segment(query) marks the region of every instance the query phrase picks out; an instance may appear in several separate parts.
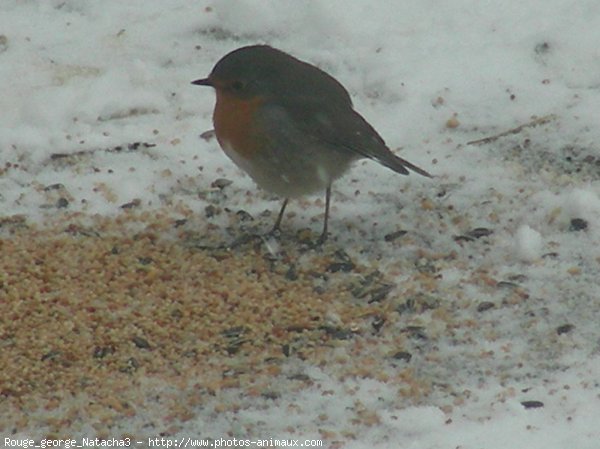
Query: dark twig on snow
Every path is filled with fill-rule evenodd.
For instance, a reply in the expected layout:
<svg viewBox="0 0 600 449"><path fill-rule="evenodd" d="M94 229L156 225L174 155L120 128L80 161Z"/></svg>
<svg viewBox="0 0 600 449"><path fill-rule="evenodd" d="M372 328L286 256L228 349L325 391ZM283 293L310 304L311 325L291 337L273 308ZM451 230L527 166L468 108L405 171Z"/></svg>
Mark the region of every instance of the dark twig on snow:
<svg viewBox="0 0 600 449"><path fill-rule="evenodd" d="M554 114L544 116L535 118L531 121L517 127L495 135L472 141L468 142L467 141L467 145L478 145L487 144L492 142L498 139L509 135L516 134L520 133L523 129L527 128L534 127L548 123L556 119L558 117Z"/></svg>

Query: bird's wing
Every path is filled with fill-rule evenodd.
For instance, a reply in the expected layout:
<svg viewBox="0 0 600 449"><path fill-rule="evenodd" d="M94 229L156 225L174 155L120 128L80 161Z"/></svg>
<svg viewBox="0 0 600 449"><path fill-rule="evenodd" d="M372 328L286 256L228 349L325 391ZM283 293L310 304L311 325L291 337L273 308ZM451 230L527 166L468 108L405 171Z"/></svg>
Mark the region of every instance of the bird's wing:
<svg viewBox="0 0 600 449"><path fill-rule="evenodd" d="M281 105L282 109L302 132L338 151L355 153L358 158L368 158L376 161L398 173L408 175L410 170L427 177L432 177L428 172L396 155L388 148L383 139L371 125L358 113L346 105L336 109L335 105L327 104L321 99L317 101L302 98L288 100L289 102Z"/></svg>

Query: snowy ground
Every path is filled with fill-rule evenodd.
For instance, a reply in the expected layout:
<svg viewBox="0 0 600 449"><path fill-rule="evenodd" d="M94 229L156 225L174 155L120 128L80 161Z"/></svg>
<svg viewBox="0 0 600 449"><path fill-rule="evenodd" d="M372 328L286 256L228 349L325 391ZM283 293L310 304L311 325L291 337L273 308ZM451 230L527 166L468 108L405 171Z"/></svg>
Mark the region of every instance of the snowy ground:
<svg viewBox="0 0 600 449"><path fill-rule="evenodd" d="M442 387L416 406L389 399L396 393L387 385L371 379L339 381L325 369L305 367L317 382L312 394L283 396L263 409L249 409L234 417L197 414L181 435L224 434L232 429L242 436L245 422L263 421L265 435L284 435L290 425L297 426L303 438L319 438L315 409L347 425L355 399L378 412L378 424L344 447L590 449L600 447L600 335L598 331L600 247L600 3L594 0L407 2L389 1L182 1L3 0L0 4L0 73L4 88L0 100L0 212L2 216L21 214L41 222L67 211L112 216L122 212L121 205L136 200L146 209L181 203L202 212L208 203L194 192L208 190L217 177L233 180L228 199L230 209L242 208L254 215L279 206L275 199L258 191L220 151L215 140L199 139L199 134L210 129L214 94L189 83L208 74L214 63L229 50L251 43L268 43L322 67L342 82L352 94L356 107L378 130L394 150L438 176L433 181L413 176L402 178L372 162L359 163L334 186L331 231L354 258L375 258L400 285L404 274L398 270L398 258L414 258L420 247L455 256L434 267L449 301L495 305L489 310L466 307L462 318L478 322L478 332L427 329L428 315L421 317L423 326L435 337L437 361L410 361L425 375L464 393L448 412ZM289 227L317 226L309 220L323 211L317 204L291 205L297 215L284 223ZM401 228L414 234L412 246L403 249L384 241L383 236ZM49 202L48 186L63 184L69 204ZM541 119L541 123L477 144L467 144ZM310 413L285 419L291 402ZM71 164L67 155L79 153L86 164ZM522 402L542 401L543 407L526 408ZM141 423L132 421L122 426L135 430Z"/></svg>

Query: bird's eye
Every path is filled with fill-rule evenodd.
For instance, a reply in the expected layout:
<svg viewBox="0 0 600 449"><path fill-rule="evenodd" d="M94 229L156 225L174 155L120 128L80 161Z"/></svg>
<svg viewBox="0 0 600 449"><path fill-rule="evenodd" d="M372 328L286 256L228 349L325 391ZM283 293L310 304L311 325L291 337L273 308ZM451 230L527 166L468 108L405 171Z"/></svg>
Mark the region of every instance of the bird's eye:
<svg viewBox="0 0 600 449"><path fill-rule="evenodd" d="M232 89L236 91L239 91L244 89L245 85L243 82L238 80L239 81L234 81L231 86L232 86Z"/></svg>

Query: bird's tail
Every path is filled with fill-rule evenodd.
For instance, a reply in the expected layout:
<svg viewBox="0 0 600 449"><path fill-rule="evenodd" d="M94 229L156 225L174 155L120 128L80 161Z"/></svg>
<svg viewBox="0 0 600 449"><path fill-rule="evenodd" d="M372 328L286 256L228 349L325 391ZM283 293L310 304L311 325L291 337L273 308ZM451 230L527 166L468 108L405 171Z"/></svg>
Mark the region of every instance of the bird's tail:
<svg viewBox="0 0 600 449"><path fill-rule="evenodd" d="M379 159L379 162L389 168L398 173L407 175L409 174L408 170L410 170L421 175L429 178L433 178L433 176L425 170L413 164L406 160L395 155L392 157L384 159L386 160Z"/></svg>

